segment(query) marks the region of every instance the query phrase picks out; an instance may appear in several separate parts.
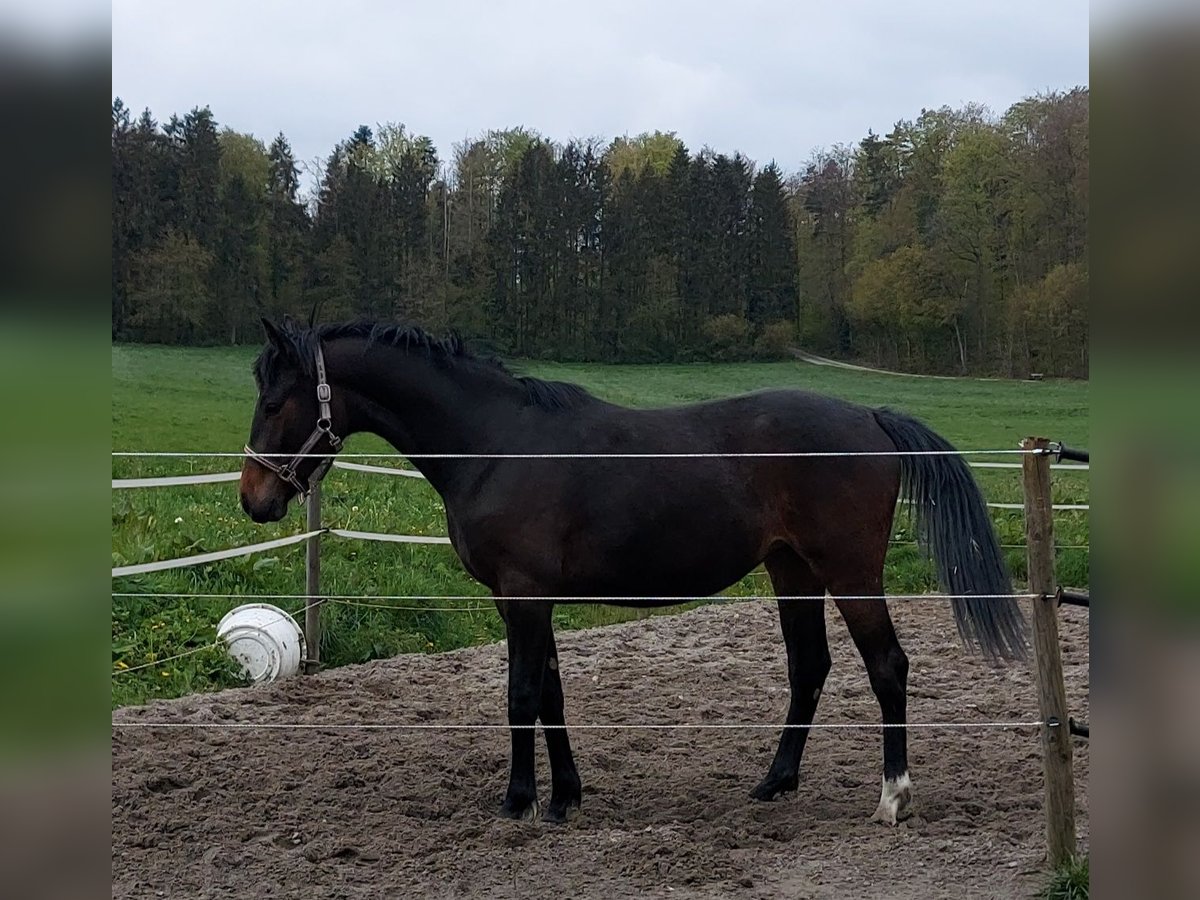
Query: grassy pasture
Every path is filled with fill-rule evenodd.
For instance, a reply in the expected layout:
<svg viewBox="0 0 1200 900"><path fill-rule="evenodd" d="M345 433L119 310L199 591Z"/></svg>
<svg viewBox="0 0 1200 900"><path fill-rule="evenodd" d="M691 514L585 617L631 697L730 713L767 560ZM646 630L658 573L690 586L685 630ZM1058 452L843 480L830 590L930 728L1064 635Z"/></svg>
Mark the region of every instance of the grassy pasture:
<svg viewBox="0 0 1200 900"><path fill-rule="evenodd" d="M778 386L801 387L873 405L887 405L917 415L961 448L1014 448L1022 437L1034 433L1086 448L1089 438L1089 388L1085 382L1025 382L899 377L820 367L798 362L709 365L609 366L532 362L520 367L529 374L578 382L605 399L634 406L665 405ZM336 595L479 595L478 608L450 613L401 611L343 605L326 606L322 659L329 665L342 665L400 653L437 651L499 639L503 629L483 590L464 573L450 547L368 543L326 537L323 543L323 590ZM237 451L245 440L256 395L249 368L255 352L252 348L205 349L120 345L112 347L112 446L113 450ZM112 598L113 706L236 684L237 679L223 653L212 650L130 672L125 671L214 641L216 621L239 601L224 599ZM303 530L303 513L297 507L282 523L257 527L239 510L236 482L188 487L117 490L112 492L112 562L113 566L176 557L264 541ZM413 534L444 534L443 510L437 494L422 480L333 470L324 484L324 524L357 530ZM304 591L304 549L300 545L203 566L112 580L114 592L293 594ZM236 459L112 459L113 478L237 470ZM931 568L912 545L897 543L889 554L886 583L889 592L918 592L936 587ZM581 606L556 610L559 628L583 627L651 614L600 606ZM990 501L1020 502L1018 470L975 470ZM1082 586L1088 583L1088 551L1063 548L1057 556L1060 582ZM1055 519L1059 545L1088 544L1087 512L1059 512ZM1055 471L1055 502L1088 502L1088 474ZM1002 543L1021 545L1023 524L1020 511L992 510ZM731 589L729 594L769 593L769 581L756 572ZM391 452L377 439L361 435L348 442L349 452ZM1015 577L1024 579L1024 551L1015 545L1005 550ZM896 522L896 540L909 538L902 516ZM278 605L295 612L302 604L282 600Z"/></svg>

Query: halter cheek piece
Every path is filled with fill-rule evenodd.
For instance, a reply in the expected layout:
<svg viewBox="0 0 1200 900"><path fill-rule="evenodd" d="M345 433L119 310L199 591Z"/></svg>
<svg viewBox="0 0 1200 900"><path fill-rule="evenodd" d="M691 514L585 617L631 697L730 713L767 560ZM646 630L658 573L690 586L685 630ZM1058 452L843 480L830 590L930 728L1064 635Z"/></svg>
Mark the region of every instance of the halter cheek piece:
<svg viewBox="0 0 1200 900"><path fill-rule="evenodd" d="M296 489L302 499L306 497L313 487L322 480L332 464L332 457L325 457L310 476L307 484L300 479L297 473L298 467L323 437L327 438L334 454L340 451L343 441L331 429L331 390L327 380L325 364L319 340L315 352L315 362L319 416L314 430L290 461L282 465L272 460L269 456L258 453L247 444L244 449L246 456L269 470Z"/></svg>

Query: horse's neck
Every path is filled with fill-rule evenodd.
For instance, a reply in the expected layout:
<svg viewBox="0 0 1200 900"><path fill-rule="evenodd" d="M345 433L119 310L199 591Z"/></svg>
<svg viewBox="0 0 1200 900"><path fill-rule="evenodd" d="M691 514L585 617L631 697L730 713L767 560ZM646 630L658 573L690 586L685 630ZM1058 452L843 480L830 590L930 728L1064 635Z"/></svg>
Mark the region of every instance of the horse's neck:
<svg viewBox="0 0 1200 900"><path fill-rule="evenodd" d="M500 452L497 427L515 411L515 388L504 383L503 376L483 370L479 364L468 361L440 367L413 350L410 356L404 349L376 346L364 354L360 345L346 353L344 366L338 366L353 397L352 430L376 433L403 454L415 457L411 461L444 497L465 469L479 464L459 459L425 459L423 454Z"/></svg>

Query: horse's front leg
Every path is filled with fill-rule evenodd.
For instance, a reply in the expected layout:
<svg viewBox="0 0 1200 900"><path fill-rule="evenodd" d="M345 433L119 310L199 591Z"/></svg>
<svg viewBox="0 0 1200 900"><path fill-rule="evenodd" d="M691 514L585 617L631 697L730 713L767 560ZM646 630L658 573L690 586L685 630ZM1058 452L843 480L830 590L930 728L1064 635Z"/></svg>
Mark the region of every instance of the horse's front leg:
<svg viewBox="0 0 1200 900"><path fill-rule="evenodd" d="M503 816L516 819L533 819L538 815L537 789L535 771L535 733L533 728L542 705L543 684L551 635L550 620L551 604L524 600L506 601L497 596L496 602L506 625L508 652L508 712L512 749L510 779L501 810Z"/></svg>
<svg viewBox="0 0 1200 900"><path fill-rule="evenodd" d="M540 718L545 730L545 738L550 761L552 780L552 792L549 806L544 815L544 819L549 822L566 822L569 809L578 809L581 803L581 783L573 757L565 724L564 703L557 650L552 631L549 640L542 689Z"/></svg>

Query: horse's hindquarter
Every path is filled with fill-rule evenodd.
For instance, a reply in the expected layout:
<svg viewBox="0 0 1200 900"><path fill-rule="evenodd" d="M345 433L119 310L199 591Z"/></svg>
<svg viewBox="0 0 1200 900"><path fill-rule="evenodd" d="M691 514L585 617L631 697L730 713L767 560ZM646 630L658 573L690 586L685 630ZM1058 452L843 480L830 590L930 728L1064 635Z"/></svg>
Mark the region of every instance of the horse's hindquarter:
<svg viewBox="0 0 1200 900"><path fill-rule="evenodd" d="M759 563L774 545L802 542L817 547L821 528L839 529L834 519L866 504L868 517L875 498L895 481L895 461L884 458L670 458L503 460L456 517L456 544L467 566L488 584L513 568L549 593L572 596L708 594L725 588ZM867 410L796 391L775 391L663 410L627 410L602 404L572 419L565 413L547 419L546 435L528 434L543 452L661 453L766 453L891 448Z"/></svg>

